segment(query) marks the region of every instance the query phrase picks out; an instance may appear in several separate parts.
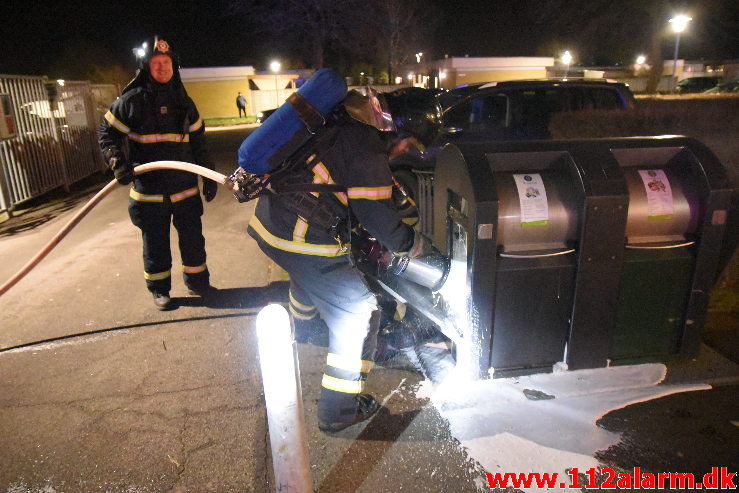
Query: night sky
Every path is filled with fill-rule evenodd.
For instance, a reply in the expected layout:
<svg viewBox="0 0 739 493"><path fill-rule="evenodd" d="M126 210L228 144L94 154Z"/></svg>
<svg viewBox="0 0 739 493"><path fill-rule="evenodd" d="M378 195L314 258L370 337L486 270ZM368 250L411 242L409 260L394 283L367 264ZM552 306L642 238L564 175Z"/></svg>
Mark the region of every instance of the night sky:
<svg viewBox="0 0 739 493"><path fill-rule="evenodd" d="M229 11L229 0L157 1L152 0L48 2L10 0L3 8L3 48L0 52L0 73L56 76L75 57L90 57L121 65L132 72L135 67L131 49L156 34L166 39L180 55L182 67L237 65L252 65L263 71L269 59L276 56L289 60L290 53L270 52L271 39L254 36L250 21ZM639 47L631 46L645 28L636 15L626 11L612 25L621 27L623 41L602 31L591 40L583 40L583 26L588 24L588 18L579 18L573 7L592 5L592 1L570 0L565 4L575 13L566 19L541 19L542 8L551 0L427 0L437 5L441 18L428 46L417 48L436 58L445 56L518 56L553 55L554 50L564 46L577 51L577 42L590 44L589 60L578 60L583 64L593 63L606 64L626 63ZM739 57L739 3L735 0L707 0L691 2L686 1L695 19L690 31L684 34L681 43L681 58L729 59ZM669 60L674 37L665 35L663 54ZM665 12L665 20L675 14Z"/></svg>

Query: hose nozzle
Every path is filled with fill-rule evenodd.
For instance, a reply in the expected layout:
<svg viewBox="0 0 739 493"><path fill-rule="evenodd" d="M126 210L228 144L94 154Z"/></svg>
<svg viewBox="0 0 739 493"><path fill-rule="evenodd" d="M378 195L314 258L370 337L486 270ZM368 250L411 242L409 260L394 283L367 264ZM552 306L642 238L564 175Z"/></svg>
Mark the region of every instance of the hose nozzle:
<svg viewBox="0 0 739 493"><path fill-rule="evenodd" d="M451 263L449 258L440 253L426 238L418 233L415 241L419 242L419 238L423 238L424 245L419 250L415 242L411 255L394 256L388 268L388 272L394 275L398 276L435 291L440 290L448 277Z"/></svg>

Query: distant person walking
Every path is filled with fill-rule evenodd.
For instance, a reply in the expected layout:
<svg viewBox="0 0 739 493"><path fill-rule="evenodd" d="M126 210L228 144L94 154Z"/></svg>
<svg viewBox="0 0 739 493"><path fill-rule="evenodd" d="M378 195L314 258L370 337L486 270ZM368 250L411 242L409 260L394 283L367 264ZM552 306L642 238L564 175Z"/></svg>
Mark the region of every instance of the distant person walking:
<svg viewBox="0 0 739 493"><path fill-rule="evenodd" d="M239 113L239 117L241 117L243 111L243 117L247 117L246 110L247 99L243 96L241 92L238 92L238 95L236 99L236 104L238 108Z"/></svg>

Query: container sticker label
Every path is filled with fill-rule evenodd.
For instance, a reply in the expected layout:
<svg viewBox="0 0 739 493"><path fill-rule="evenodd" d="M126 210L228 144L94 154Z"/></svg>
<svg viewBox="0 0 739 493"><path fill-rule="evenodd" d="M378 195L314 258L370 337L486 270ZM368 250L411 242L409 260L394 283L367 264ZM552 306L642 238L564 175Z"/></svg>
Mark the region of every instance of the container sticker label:
<svg viewBox="0 0 739 493"><path fill-rule="evenodd" d="M638 170L643 182L647 196L648 220L668 220L672 219L674 210L672 189L664 170L659 169L653 170Z"/></svg>
<svg viewBox="0 0 739 493"><path fill-rule="evenodd" d="M526 227L546 226L549 222L548 205L546 192L541 175L537 173L531 174L513 174L518 192L521 212L520 216L521 226Z"/></svg>

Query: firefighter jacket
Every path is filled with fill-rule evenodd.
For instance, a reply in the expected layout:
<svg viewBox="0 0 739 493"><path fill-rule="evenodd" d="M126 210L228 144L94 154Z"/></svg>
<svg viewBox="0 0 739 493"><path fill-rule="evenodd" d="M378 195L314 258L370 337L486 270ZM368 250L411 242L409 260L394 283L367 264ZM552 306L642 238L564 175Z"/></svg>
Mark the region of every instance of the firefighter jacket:
<svg viewBox="0 0 739 493"><path fill-rule="evenodd" d="M367 231L389 250L400 253L410 248L413 240L413 230L404 223L394 207L392 196L393 179L388 164L386 146L378 130L347 117L342 122L335 141L318 162L312 165L309 176L305 179L317 184L337 184L345 187L347 192L311 192L330 204L337 216L347 220L351 213ZM259 199L248 229L250 235L280 250L319 257L339 257L347 254L332 233L321 228L314 227L302 217L288 210L285 206L281 195L266 194Z"/></svg>
<svg viewBox="0 0 739 493"><path fill-rule="evenodd" d="M174 79L166 84L160 84L151 80L125 92L112 105L105 115L99 131L99 142L109 166L111 157L125 160L123 149L128 146L128 162L135 165L162 160L192 162L213 170L205 140L205 128L194 103L189 97L178 79ZM177 197L183 193L189 196L198 194L197 175L188 172L173 170L157 170L136 176L134 188L130 196L136 200L148 201L147 197L154 197L161 201L162 194Z"/></svg>

